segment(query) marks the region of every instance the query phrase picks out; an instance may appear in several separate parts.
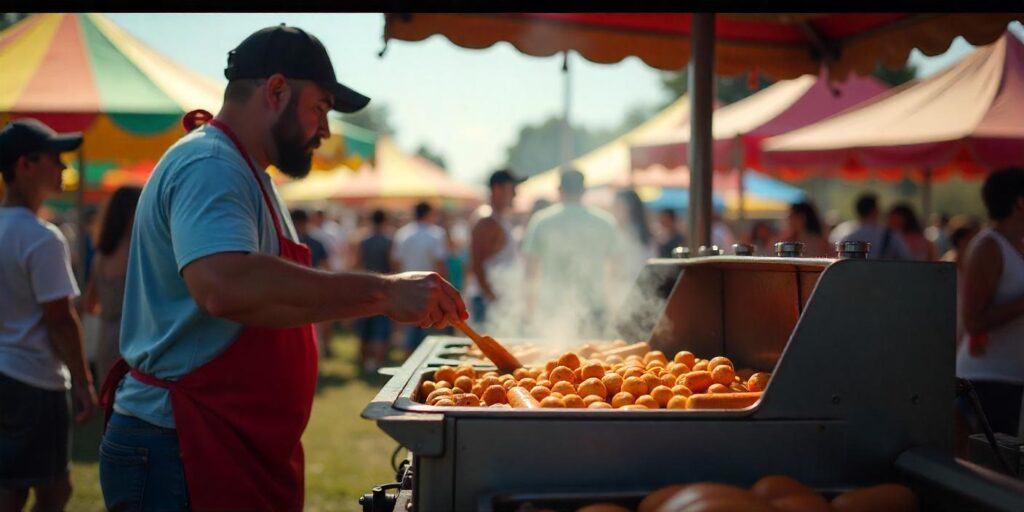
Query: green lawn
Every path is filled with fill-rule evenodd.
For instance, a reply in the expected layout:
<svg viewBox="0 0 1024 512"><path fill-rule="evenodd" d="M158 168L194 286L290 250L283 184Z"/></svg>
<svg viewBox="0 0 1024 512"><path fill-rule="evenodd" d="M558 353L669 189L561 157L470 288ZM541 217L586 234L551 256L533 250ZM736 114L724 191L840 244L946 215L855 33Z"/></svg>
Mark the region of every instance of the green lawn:
<svg viewBox="0 0 1024 512"><path fill-rule="evenodd" d="M358 497L367 492L375 485L393 481L394 473L390 465L390 457L397 444L378 429L375 423L360 418L359 414L386 381L386 377L360 378L355 363L358 348L356 339L350 336L338 336L333 341L334 357L321 362L321 375L318 393L315 399L310 423L303 438L306 455L306 511L359 511ZM74 439L72 480L74 491L68 511L104 511L99 485L97 460L101 421L95 420L76 430Z"/></svg>

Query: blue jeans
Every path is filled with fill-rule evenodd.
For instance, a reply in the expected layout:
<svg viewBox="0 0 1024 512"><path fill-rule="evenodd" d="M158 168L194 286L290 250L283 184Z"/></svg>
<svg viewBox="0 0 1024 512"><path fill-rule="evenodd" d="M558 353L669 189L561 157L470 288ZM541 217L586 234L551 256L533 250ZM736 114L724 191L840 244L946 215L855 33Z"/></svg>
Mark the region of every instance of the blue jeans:
<svg viewBox="0 0 1024 512"><path fill-rule="evenodd" d="M156 426L137 418L114 412L100 446L100 481L106 507L112 512L127 511L177 511L189 509L188 494L176 431Z"/></svg>
<svg viewBox="0 0 1024 512"><path fill-rule="evenodd" d="M405 345L408 350L411 351L415 350L422 342L428 334L428 329L413 325L407 325L405 328Z"/></svg>
<svg viewBox="0 0 1024 512"><path fill-rule="evenodd" d="M471 320L478 326L482 326L486 320L487 303L484 297L479 295L471 298L470 307Z"/></svg>

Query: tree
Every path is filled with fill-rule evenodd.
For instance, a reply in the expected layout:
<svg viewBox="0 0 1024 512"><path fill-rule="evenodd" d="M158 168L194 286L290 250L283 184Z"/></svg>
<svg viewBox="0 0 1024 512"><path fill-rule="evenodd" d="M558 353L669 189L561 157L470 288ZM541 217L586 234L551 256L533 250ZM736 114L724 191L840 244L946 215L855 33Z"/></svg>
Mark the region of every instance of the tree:
<svg viewBox="0 0 1024 512"><path fill-rule="evenodd" d="M23 19L29 16L31 13L0 13L0 30L3 30Z"/></svg>
<svg viewBox="0 0 1024 512"><path fill-rule="evenodd" d="M505 165L521 175L528 176L556 167L562 163L562 137L563 123L561 117L553 116L539 124L523 126L520 130L516 142L507 148ZM615 130L592 130L575 125L572 129L573 156L575 157L590 151L614 137Z"/></svg>
<svg viewBox="0 0 1024 512"><path fill-rule="evenodd" d="M387 104L379 103L372 103L360 111L354 113L341 115L342 120L353 125L373 131L382 134L394 135L395 131L390 122L390 113Z"/></svg>
<svg viewBox="0 0 1024 512"><path fill-rule="evenodd" d="M419 146L420 147L416 150L416 154L434 163L443 170L447 172L447 169L444 157L439 152L435 152L424 143Z"/></svg>
<svg viewBox="0 0 1024 512"><path fill-rule="evenodd" d="M894 70L888 68L880 63L873 73L874 77L887 84L892 87L899 86L916 78L918 70L917 67L908 63L902 67Z"/></svg>

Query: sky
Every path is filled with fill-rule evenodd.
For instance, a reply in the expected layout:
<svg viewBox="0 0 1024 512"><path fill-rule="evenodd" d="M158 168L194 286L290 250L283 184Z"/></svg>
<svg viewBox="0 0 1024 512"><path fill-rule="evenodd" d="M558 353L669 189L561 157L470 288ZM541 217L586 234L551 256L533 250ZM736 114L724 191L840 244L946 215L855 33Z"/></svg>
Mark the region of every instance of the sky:
<svg viewBox="0 0 1024 512"><path fill-rule="evenodd" d="M255 30L282 22L300 27L318 37L328 50L340 81L388 106L392 126L396 129L398 146L412 152L423 143L443 156L453 177L482 184L488 174L505 161L505 150L516 141L519 128L526 124L536 124L562 112L564 99L561 56L543 58L523 55L506 42L481 50L461 49L439 34L417 43L390 41L383 57L377 56L383 47L383 14L268 13L192 14L116 13L106 15L135 37L179 63L222 83L227 52ZM658 104L668 99L659 82L660 73L633 56L615 64L595 64L572 52L569 62L571 77L571 122L591 128L616 127L632 107ZM960 59L973 48L959 37L945 54L928 59L915 49L909 60L919 67L920 76L930 76ZM1024 39L1024 28L1015 22L1010 28Z"/></svg>

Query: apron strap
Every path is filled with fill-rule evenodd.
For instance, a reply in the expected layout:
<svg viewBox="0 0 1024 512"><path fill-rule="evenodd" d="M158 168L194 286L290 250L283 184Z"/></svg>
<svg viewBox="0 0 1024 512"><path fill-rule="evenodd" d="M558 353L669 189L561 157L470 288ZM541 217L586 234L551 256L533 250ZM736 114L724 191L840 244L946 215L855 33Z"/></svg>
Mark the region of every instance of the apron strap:
<svg viewBox="0 0 1024 512"><path fill-rule="evenodd" d="M208 124L220 130L227 135L248 165L261 191L265 204L269 210L273 219L275 230L279 240L286 239L283 234L282 226L276 208L271 200L268 192L257 170L250 157L231 128L224 123L216 119L211 119Z"/></svg>

